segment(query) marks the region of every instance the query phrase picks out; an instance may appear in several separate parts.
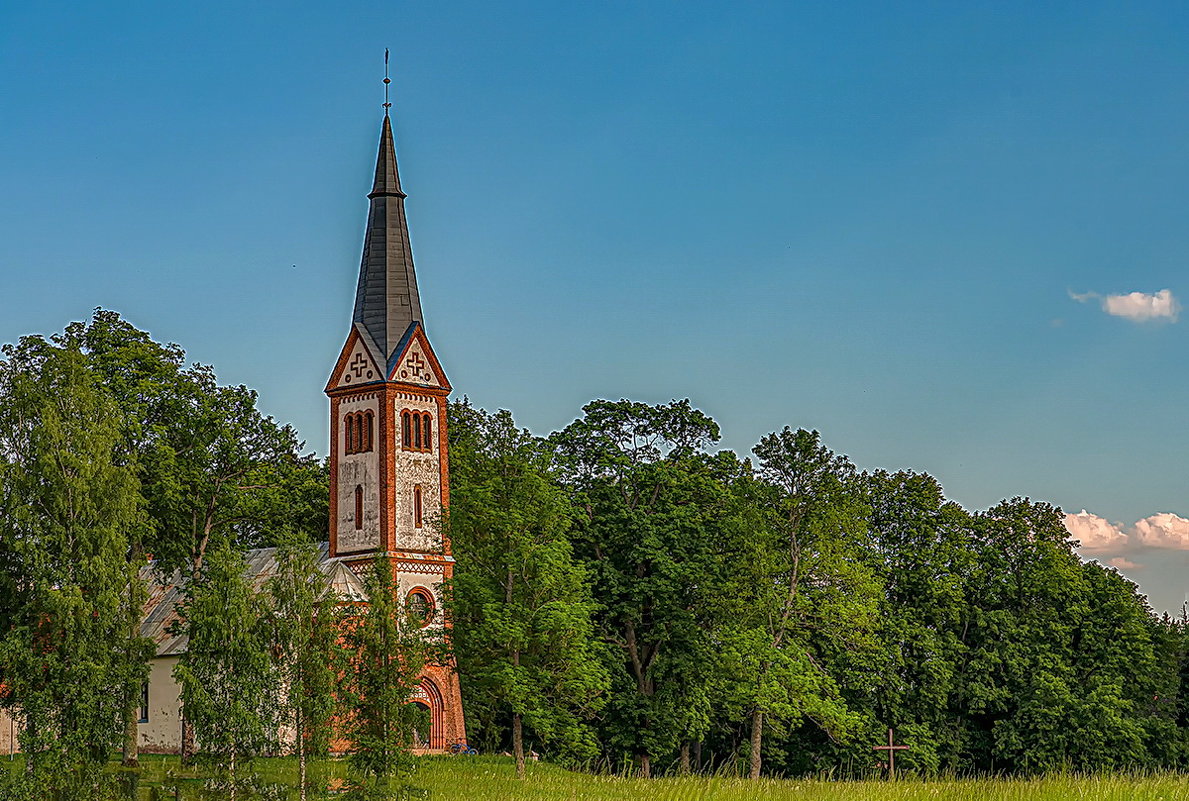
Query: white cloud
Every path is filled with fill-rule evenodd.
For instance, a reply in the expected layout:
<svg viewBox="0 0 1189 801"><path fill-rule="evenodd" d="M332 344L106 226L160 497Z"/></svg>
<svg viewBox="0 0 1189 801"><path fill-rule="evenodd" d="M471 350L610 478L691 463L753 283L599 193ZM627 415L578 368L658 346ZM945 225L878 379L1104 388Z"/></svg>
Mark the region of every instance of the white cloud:
<svg viewBox="0 0 1189 801"><path fill-rule="evenodd" d="M1189 550L1189 520L1171 513L1158 513L1136 522L1133 528L1138 539L1142 544L1155 547Z"/></svg>
<svg viewBox="0 0 1189 801"><path fill-rule="evenodd" d="M1137 321L1165 318L1175 323L1181 309L1180 305L1169 289L1164 289L1154 294L1135 292L1124 295L1108 295L1103 301L1103 309L1109 314Z"/></svg>
<svg viewBox="0 0 1189 801"><path fill-rule="evenodd" d="M1128 537L1122 530L1122 525L1112 523L1101 517L1083 510L1076 514L1066 514L1064 523L1072 538L1080 541L1080 546L1083 550L1094 551L1102 551L1126 544Z"/></svg>
<svg viewBox="0 0 1189 801"><path fill-rule="evenodd" d="M1176 322L1182 307L1169 288L1154 293L1133 292L1129 293L1103 296L1093 292L1081 293L1069 293L1071 298L1079 302L1086 302L1092 299L1101 299L1101 307L1107 314L1139 322L1161 319Z"/></svg>
<svg viewBox="0 0 1189 801"><path fill-rule="evenodd" d="M1115 557L1108 560L1107 565L1120 569L1138 569L1143 567L1143 565L1133 562L1124 557Z"/></svg>

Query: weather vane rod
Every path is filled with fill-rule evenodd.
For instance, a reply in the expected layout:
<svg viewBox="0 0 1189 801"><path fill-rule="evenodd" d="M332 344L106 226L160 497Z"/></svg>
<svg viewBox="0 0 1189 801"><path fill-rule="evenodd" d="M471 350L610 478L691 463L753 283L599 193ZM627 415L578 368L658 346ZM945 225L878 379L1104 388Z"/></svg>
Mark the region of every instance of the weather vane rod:
<svg viewBox="0 0 1189 801"><path fill-rule="evenodd" d="M389 86L391 82L389 75L389 51L386 47L384 59L385 67L385 76L383 80L384 85L385 99L383 106L387 115L392 103L389 100Z"/></svg>

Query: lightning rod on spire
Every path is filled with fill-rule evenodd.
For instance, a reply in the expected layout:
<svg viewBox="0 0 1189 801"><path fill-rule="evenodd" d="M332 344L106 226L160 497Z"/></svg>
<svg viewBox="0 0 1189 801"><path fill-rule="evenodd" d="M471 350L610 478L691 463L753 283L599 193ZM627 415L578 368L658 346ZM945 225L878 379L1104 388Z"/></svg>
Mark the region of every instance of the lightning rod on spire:
<svg viewBox="0 0 1189 801"><path fill-rule="evenodd" d="M385 101L382 106L385 110L385 114L387 115L391 106L391 102L389 100L389 86L391 82L389 75L389 51L386 47L384 59L385 67L385 76L383 80L385 93Z"/></svg>

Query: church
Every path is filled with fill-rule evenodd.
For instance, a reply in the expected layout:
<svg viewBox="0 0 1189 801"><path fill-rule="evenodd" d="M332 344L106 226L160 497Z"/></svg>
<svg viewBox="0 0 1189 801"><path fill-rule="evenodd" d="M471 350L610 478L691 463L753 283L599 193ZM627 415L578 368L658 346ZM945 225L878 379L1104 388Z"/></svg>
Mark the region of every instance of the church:
<svg viewBox="0 0 1189 801"><path fill-rule="evenodd" d="M328 541L320 546L320 567L341 599L355 603L364 599L361 574L376 556L390 560L402 599L426 628L445 627L441 598L441 583L451 578L453 565L449 544L436 529L440 511L450 500L446 403L451 387L426 334L413 261L391 123L386 103L381 132L351 327L324 390L330 401L330 507ZM157 647L142 696L138 728L140 748L145 753L180 753L183 744L184 712L173 670L188 644L185 636L171 633L181 595L180 577L162 578L151 567L145 568L150 590L140 631ZM427 664L412 700L429 711L430 731L417 733L421 752L440 752L466 739L458 678L451 664ZM245 556L258 587L276 570L275 548L250 550ZM16 725L6 714L0 712L0 754L18 750Z"/></svg>

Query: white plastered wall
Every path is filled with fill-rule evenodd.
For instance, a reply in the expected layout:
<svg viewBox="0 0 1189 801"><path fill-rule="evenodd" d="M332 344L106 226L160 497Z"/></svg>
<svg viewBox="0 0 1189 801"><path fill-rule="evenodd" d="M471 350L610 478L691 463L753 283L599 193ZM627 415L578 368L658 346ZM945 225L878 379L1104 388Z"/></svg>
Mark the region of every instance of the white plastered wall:
<svg viewBox="0 0 1189 801"><path fill-rule="evenodd" d="M155 657L150 662L148 712L148 722L138 724L139 747L146 752L179 753L181 745L181 710L180 687L173 676L173 670L178 662L178 656Z"/></svg>
<svg viewBox="0 0 1189 801"><path fill-rule="evenodd" d="M0 755L9 755L19 752L20 748L19 739L19 729L14 719L7 710L0 710Z"/></svg>
<svg viewBox="0 0 1189 801"><path fill-rule="evenodd" d="M176 656L154 657L149 664L149 696L148 723L138 723L138 746L145 753L179 753L181 741L181 713L180 688L173 676L173 669L179 660ZM0 711L0 756L20 752L19 727L7 711Z"/></svg>

